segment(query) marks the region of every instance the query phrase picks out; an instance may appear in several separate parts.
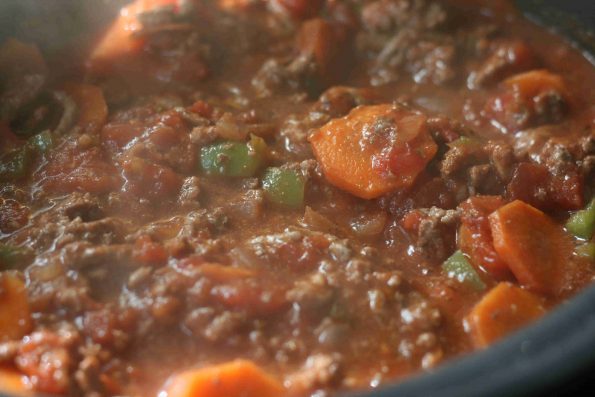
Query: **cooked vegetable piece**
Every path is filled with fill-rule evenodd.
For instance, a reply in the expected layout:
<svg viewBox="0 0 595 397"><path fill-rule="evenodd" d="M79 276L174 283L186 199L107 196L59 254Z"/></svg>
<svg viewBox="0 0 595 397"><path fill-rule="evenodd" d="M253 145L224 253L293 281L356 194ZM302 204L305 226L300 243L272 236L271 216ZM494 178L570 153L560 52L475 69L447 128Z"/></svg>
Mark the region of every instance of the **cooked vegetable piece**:
<svg viewBox="0 0 595 397"><path fill-rule="evenodd" d="M473 267L461 251L457 251L445 261L442 266L443 272L447 274L449 278L454 278L460 282L470 285L474 290L484 290L487 286Z"/></svg>
<svg viewBox="0 0 595 397"><path fill-rule="evenodd" d="M504 204L502 198L498 196L475 196L460 204L462 224L459 230L458 241L460 249L470 257L472 263L476 266L481 268L498 280L509 278L511 274L507 264L502 260L495 250L491 231L488 216Z"/></svg>
<svg viewBox="0 0 595 397"><path fill-rule="evenodd" d="M577 212L573 214L567 222L566 225L567 230L576 236L583 239L589 239L592 237L595 230L595 198L593 198L586 208Z"/></svg>
<svg viewBox="0 0 595 397"><path fill-rule="evenodd" d="M503 91L492 98L486 104L484 113L491 119L492 123L502 128L507 132L514 132L531 126L557 122L561 121L567 110L570 102L570 98L564 81L561 77L546 70L534 70L512 76L502 83Z"/></svg>
<svg viewBox="0 0 595 397"><path fill-rule="evenodd" d="M26 145L6 154L0 158L0 181L15 181L24 178L27 174L32 162L32 153L30 147Z"/></svg>
<svg viewBox="0 0 595 397"><path fill-rule="evenodd" d="M308 81L310 91L318 92L320 88L325 86L337 80L347 69L345 60L346 58L348 45L347 45L334 25L325 19L319 18L314 18L304 22L301 26L296 38L296 47L302 57L312 59L315 64L315 67L312 76L314 81Z"/></svg>
<svg viewBox="0 0 595 397"><path fill-rule="evenodd" d="M107 161L103 152L99 147L94 146L82 151L75 137L59 146L59 150L51 150L47 160L33 175L43 190L58 193L69 193L77 191L99 194L108 192L122 184L121 177L113 163Z"/></svg>
<svg viewBox="0 0 595 397"><path fill-rule="evenodd" d="M595 243L593 242L587 242L589 243L582 244L578 246L575 250L575 253L581 257L589 259L593 261L595 261Z"/></svg>
<svg viewBox="0 0 595 397"><path fill-rule="evenodd" d="M462 147L470 145L473 146L478 146L482 144L482 142L478 139L472 137L464 136L460 136L460 137L451 142L447 144L450 148L457 147Z"/></svg>
<svg viewBox="0 0 595 397"><path fill-rule="evenodd" d="M251 140L247 143L242 143L229 141L215 144L208 146L202 148L200 153L202 170L209 175L216 175L232 177L250 177L255 175L260 168L264 165L267 151L267 146L263 139L252 135Z"/></svg>
<svg viewBox="0 0 595 397"><path fill-rule="evenodd" d="M257 273L247 268L225 266L215 263L207 263L199 264L198 272L208 278L219 283L223 283L257 276Z"/></svg>
<svg viewBox="0 0 595 397"><path fill-rule="evenodd" d="M143 48L145 41L134 34L138 32L142 29L142 25L138 18L139 14L164 6L177 4L177 0L137 0L128 6L121 9L118 17L92 52L87 64L89 68L96 72L103 72L108 71L113 64L124 57L138 54Z"/></svg>
<svg viewBox="0 0 595 397"><path fill-rule="evenodd" d="M570 274L569 263L573 251L572 242L561 226L557 224L549 217L537 209L521 201L517 200L502 207L489 216L490 225L496 251L507 264L519 282L524 286L534 291L556 295L560 293L564 287L566 277Z"/></svg>
<svg viewBox="0 0 595 397"><path fill-rule="evenodd" d="M466 318L467 324L476 347L485 347L523 326L528 324L542 316L546 312L538 298L533 294L507 282L502 282L487 293L474 307Z"/></svg>
<svg viewBox="0 0 595 397"><path fill-rule="evenodd" d="M576 171L569 170L563 175L552 175L545 165L532 163L521 163L516 167L511 180L506 188L508 195L511 199L517 199L525 202L537 208L544 210L559 208L570 210L576 210L584 207L584 179L580 173Z"/></svg>
<svg viewBox="0 0 595 397"><path fill-rule="evenodd" d="M28 390L24 381L23 380L23 375L17 371L11 369L5 368L0 367L0 392L10 393L14 393L22 396L26 394Z"/></svg>
<svg viewBox="0 0 595 397"><path fill-rule="evenodd" d="M54 139L50 131L47 130L31 137L27 141L27 143L36 153L43 154L47 153L53 146L54 142Z"/></svg>
<svg viewBox="0 0 595 397"><path fill-rule="evenodd" d="M154 200L170 198L178 194L183 183L183 178L169 167L155 164L140 158L135 157L123 162L122 166L123 170L123 175L126 180L125 189L130 192L139 197L143 197Z"/></svg>
<svg viewBox="0 0 595 397"><path fill-rule="evenodd" d="M566 97L568 95L564 80L558 75L545 70L534 70L528 72L517 74L505 80L504 85L512 89L522 97L528 99L533 98L546 91L557 91Z"/></svg>
<svg viewBox="0 0 595 397"><path fill-rule="evenodd" d="M267 169L263 178L262 185L268 200L276 205L293 208L298 208L302 207L304 202L305 182L304 178L297 170L285 168L272 167Z"/></svg>
<svg viewBox="0 0 595 397"><path fill-rule="evenodd" d="M23 247L19 247L0 243L0 270L12 269L28 261L33 257L33 253L30 249Z"/></svg>
<svg viewBox="0 0 595 397"><path fill-rule="evenodd" d="M79 84L69 83L64 86L64 90L73 98L78 107L78 126L85 132L96 132L106 123L108 112L108 108L104 98L102 89L96 86L85 84Z"/></svg>
<svg viewBox="0 0 595 397"><path fill-rule="evenodd" d="M19 339L28 333L31 328L31 318L27 294L24 283L15 272L10 271L0 272L0 341Z"/></svg>
<svg viewBox="0 0 595 397"><path fill-rule="evenodd" d="M436 153L437 147L428 132L425 116L387 104L388 105L361 106L354 109L345 117L332 120L310 136L311 145L327 179L330 183L360 198L372 199L397 189L403 189L412 185L416 177L426 166Z"/></svg>
<svg viewBox="0 0 595 397"><path fill-rule="evenodd" d="M207 367L195 370L190 370L174 376L167 381L163 392L169 397L275 397L284 395L284 389L280 383L250 361L244 360L236 360L222 365Z"/></svg>
<svg viewBox="0 0 595 397"><path fill-rule="evenodd" d="M232 310L239 310L253 316L268 316L273 315L278 312L287 307L288 303L285 297L286 289L281 285L263 282L263 278L249 277L240 268L237 272L236 269L222 270L217 273L214 269L201 269L201 270L206 277L215 280L225 277L230 279L222 281L211 290L211 297L218 303Z"/></svg>

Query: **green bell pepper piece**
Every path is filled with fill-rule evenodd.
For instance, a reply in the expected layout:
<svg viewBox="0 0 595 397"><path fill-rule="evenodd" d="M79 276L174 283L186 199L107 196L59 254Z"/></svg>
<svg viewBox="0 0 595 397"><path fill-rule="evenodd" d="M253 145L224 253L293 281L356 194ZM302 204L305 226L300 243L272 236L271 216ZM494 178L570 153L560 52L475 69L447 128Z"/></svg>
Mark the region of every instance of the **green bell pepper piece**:
<svg viewBox="0 0 595 397"><path fill-rule="evenodd" d="M28 139L27 144L33 150L38 153L43 154L48 152L53 145L53 135L47 130L35 135Z"/></svg>
<svg viewBox="0 0 595 397"><path fill-rule="evenodd" d="M31 149L26 145L21 148L12 151L4 155L0 160L0 181L14 181L23 178L27 173L31 165L32 157Z"/></svg>
<svg viewBox="0 0 595 397"><path fill-rule="evenodd" d="M459 147L479 146L481 143L481 141L475 137L461 136L460 137L451 142L446 145L450 147L450 148Z"/></svg>
<svg viewBox="0 0 595 397"><path fill-rule="evenodd" d="M251 140L246 143L229 141L214 144L202 148L200 155L200 162L202 170L209 175L216 175L232 177L250 177L255 175L265 162L267 150L267 146L263 139L252 135Z"/></svg>
<svg viewBox="0 0 595 397"><path fill-rule="evenodd" d="M274 204L285 207L294 208L298 208L302 207L304 203L305 181L304 177L296 170L284 168L271 167L266 170L262 181L262 185L267 199Z"/></svg>
<svg viewBox="0 0 595 397"><path fill-rule="evenodd" d="M8 244L0 244L0 270L4 270L17 268L20 266L28 264L33 257L33 253L29 248L13 246Z"/></svg>
<svg viewBox="0 0 595 397"><path fill-rule="evenodd" d="M461 251L457 251L445 261L442 266L442 270L448 277L457 279L460 283L465 283L477 290L484 290L486 286L482 279Z"/></svg>
<svg viewBox="0 0 595 397"><path fill-rule="evenodd" d="M583 239L589 239L592 237L595 230L595 198L593 198L586 208L582 210L575 212L569 219L566 224L567 230L576 236Z"/></svg>
<svg viewBox="0 0 595 397"><path fill-rule="evenodd" d="M595 242L587 242L589 243L582 244L576 247L575 252L578 256L589 259L592 261L595 261Z"/></svg>

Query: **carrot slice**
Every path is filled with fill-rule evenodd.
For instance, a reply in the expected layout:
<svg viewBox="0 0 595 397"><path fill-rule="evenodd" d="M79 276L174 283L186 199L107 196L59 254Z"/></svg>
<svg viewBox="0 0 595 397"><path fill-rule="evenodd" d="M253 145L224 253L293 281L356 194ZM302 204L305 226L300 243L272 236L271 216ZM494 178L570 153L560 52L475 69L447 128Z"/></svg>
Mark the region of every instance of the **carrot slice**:
<svg viewBox="0 0 595 397"><path fill-rule="evenodd" d="M158 7L177 4L177 0L136 0L134 3L121 9L118 17L92 52L88 61L87 66L94 71L99 72L104 72L109 69L113 62L124 56L135 54L141 51L145 43L143 39L135 37L134 33L138 32L142 29L142 25L138 19L138 14Z"/></svg>
<svg viewBox="0 0 595 397"><path fill-rule="evenodd" d="M459 230L458 241L460 249L470 257L473 264L482 269L498 280L509 279L511 275L509 267L500 257L494 248L492 235L488 218L490 214L505 204L503 200L500 196L475 196L460 204L462 212L462 224Z"/></svg>
<svg viewBox="0 0 595 397"><path fill-rule="evenodd" d="M542 93L549 90L554 90L558 92L567 99L569 96L563 79L558 75L552 73L546 70L535 70L518 74L509 78L504 81L504 86L509 88L518 93L521 97L526 99L533 98Z"/></svg>
<svg viewBox="0 0 595 397"><path fill-rule="evenodd" d="M28 391L24 382L23 381L23 375L17 371L12 369L4 368L0 368L0 394L3 392L16 394L21 395L25 395Z"/></svg>
<svg viewBox="0 0 595 397"><path fill-rule="evenodd" d="M24 283L18 276L16 272L2 272L0 275L0 341L18 339L27 334L31 329L31 318L27 295Z"/></svg>
<svg viewBox="0 0 595 397"><path fill-rule="evenodd" d="M183 372L170 378L164 388L164 394L168 397L274 397L283 395L284 390L280 383L250 361L244 360L237 360L221 365Z"/></svg>
<svg viewBox="0 0 595 397"><path fill-rule="evenodd" d="M437 152L437 148L428 131L425 116L387 104L370 106L360 106L354 109L345 117L333 120L313 133L309 139L316 157L321 165L326 178L330 183L360 198L372 199L394 190L411 186L418 175Z"/></svg>
<svg viewBox="0 0 595 397"><path fill-rule="evenodd" d="M499 339L527 324L541 317L546 312L540 300L533 294L507 282L502 282L487 293L474 307L465 320L471 334L474 344L478 347L485 347Z"/></svg>
<svg viewBox="0 0 595 397"><path fill-rule="evenodd" d="M535 208L521 201L517 200L500 208L489 216L489 220L494 242L494 246L499 256L505 260L512 272L520 283L533 291L556 295L563 290L565 283L565 278L571 270L569 266L573 250L570 237L564 232L563 228L542 212Z"/></svg>
<svg viewBox="0 0 595 397"><path fill-rule="evenodd" d="M64 86L64 90L72 97L78 106L79 110L78 126L87 132L96 132L103 127L107 119L108 113L108 108L101 88L92 85L84 84L69 83Z"/></svg>

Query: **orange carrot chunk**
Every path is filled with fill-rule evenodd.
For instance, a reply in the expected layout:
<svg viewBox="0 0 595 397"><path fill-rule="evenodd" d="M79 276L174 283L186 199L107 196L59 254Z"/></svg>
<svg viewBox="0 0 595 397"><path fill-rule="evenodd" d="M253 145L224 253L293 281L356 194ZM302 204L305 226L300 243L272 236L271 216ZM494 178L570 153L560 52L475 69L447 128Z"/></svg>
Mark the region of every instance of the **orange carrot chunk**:
<svg viewBox="0 0 595 397"><path fill-rule="evenodd" d="M27 387L23 381L23 375L13 369L3 368L0 367L0 393L4 392L7 393L12 393L20 395L25 395L28 391Z"/></svg>
<svg viewBox="0 0 595 397"><path fill-rule="evenodd" d="M321 165L326 178L330 183L360 198L372 199L397 189L402 189L411 186L418 175L426 166L436 153L437 147L429 133L425 116L388 104L383 105L361 106L354 109L345 117L333 120L312 134L309 139L316 157Z"/></svg>
<svg viewBox="0 0 595 397"><path fill-rule="evenodd" d="M542 212L535 208L521 201L517 200L500 208L489 216L489 220L494 242L494 246L499 256L505 261L516 278L522 285L534 291L549 294L557 295L564 289L566 276L570 273L570 260L573 251L570 237L564 232L563 228Z"/></svg>
<svg viewBox="0 0 595 397"><path fill-rule="evenodd" d="M138 14L164 6L176 6L177 0L136 0L134 3L121 9L118 17L92 52L88 61L87 66L91 69L97 72L103 72L109 69L115 61L122 57L136 54L140 52L145 44L144 40L134 35L142 30L142 25L138 18Z"/></svg>
<svg viewBox="0 0 595 397"><path fill-rule="evenodd" d="M187 371L173 376L167 381L163 391L167 397L275 397L284 395L284 390L280 383L250 361L244 360L236 360L231 362L216 366L212 366L200 369Z"/></svg>
<svg viewBox="0 0 595 397"><path fill-rule="evenodd" d="M559 92L562 96L566 98L569 96L563 79L558 75L552 73L546 70L535 70L515 75L509 78L504 81L504 86L512 89L518 93L523 98L533 98L549 90Z"/></svg>
<svg viewBox="0 0 595 397"><path fill-rule="evenodd" d="M477 347L485 347L497 340L541 317L546 312L539 298L533 294L507 282L502 282L487 293L474 307L465 320L467 324L474 343Z"/></svg>
<svg viewBox="0 0 595 397"><path fill-rule="evenodd" d="M0 273L0 341L19 339L28 333L31 329L31 318L27 295L24 282L18 276L16 272L9 271Z"/></svg>
<svg viewBox="0 0 595 397"><path fill-rule="evenodd" d="M101 88L92 85L71 83L64 86L64 90L72 97L78 106L79 111L78 126L85 132L96 132L100 130L106 122L108 114L108 108Z"/></svg>

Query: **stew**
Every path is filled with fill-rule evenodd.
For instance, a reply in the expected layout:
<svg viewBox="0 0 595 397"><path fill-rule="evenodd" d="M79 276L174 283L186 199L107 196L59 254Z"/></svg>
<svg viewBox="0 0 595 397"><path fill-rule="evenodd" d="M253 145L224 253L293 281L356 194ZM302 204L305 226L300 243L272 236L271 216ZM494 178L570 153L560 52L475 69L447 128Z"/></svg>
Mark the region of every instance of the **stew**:
<svg viewBox="0 0 595 397"><path fill-rule="evenodd" d="M67 54L53 54L22 38L8 38L0 47L0 389L14 392L80 396L244 397L329 396L345 391L375 388L487 346L539 318L589 284L595 275L595 68L566 41L524 19L508 1L352 0L138 0L125 4L99 38Z"/></svg>

